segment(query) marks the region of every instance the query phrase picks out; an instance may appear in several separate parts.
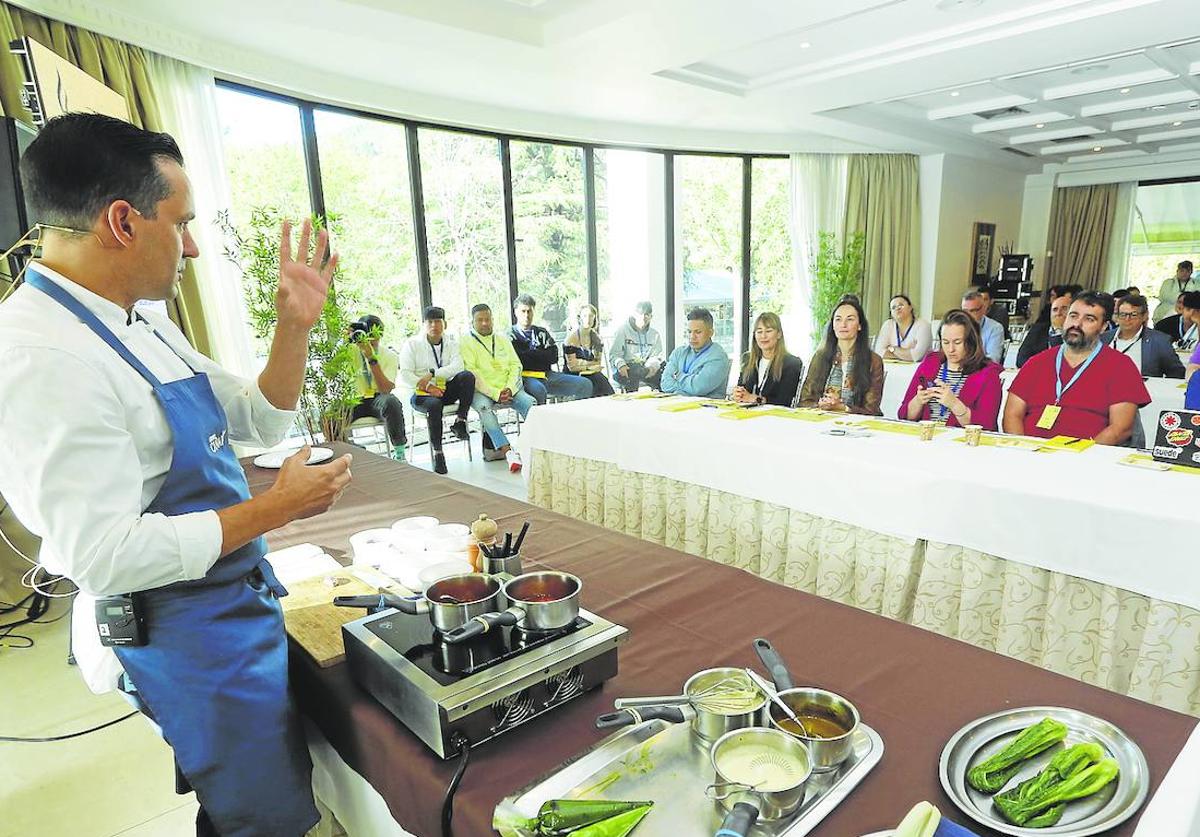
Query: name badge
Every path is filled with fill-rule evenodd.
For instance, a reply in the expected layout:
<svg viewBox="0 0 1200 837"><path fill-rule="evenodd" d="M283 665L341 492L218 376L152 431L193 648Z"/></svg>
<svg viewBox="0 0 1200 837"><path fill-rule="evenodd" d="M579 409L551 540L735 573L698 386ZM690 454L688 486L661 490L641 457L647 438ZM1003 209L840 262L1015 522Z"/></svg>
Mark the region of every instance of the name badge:
<svg viewBox="0 0 1200 837"><path fill-rule="evenodd" d="M1036 428L1047 430L1052 429L1061 411L1061 406L1057 405L1046 405L1043 410L1041 415L1036 424Z"/></svg>

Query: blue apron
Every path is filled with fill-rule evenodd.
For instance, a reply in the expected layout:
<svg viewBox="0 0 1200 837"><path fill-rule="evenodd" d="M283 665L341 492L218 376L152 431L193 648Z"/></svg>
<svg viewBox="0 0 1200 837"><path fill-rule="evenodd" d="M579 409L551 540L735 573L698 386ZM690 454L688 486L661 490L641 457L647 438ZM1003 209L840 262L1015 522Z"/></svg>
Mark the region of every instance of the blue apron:
<svg viewBox="0 0 1200 837"><path fill-rule="evenodd" d="M297 837L320 820L311 793L311 765L300 720L288 694L286 636L277 596L286 595L265 558L265 540L258 538L217 561L203 579L181 582L137 594L145 616L148 645L114 649L137 693L174 751L176 762L217 831L224 837ZM25 281L65 307L102 339L151 385L172 433L173 458L162 487L144 513L170 515L223 509L249 499L247 479L228 442L226 415L203 372L168 384L161 383L97 317L65 290L30 267Z"/></svg>

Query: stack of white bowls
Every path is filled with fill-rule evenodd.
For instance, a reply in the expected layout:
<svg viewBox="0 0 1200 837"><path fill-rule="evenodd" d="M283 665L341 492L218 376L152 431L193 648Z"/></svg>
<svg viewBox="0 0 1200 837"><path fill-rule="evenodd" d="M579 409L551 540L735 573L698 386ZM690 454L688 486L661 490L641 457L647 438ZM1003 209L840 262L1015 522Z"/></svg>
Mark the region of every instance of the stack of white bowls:
<svg viewBox="0 0 1200 837"><path fill-rule="evenodd" d="M470 529L464 524L442 524L434 517L414 517L396 521L391 528L391 543L389 553L379 565L380 570L396 579L409 590L420 591L439 578L472 571L469 559Z"/></svg>

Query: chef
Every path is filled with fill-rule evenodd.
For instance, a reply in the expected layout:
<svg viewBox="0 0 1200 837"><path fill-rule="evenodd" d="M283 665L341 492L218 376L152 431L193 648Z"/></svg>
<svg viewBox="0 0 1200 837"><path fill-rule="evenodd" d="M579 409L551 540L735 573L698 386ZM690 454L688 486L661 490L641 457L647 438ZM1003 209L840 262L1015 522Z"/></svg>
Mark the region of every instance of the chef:
<svg viewBox="0 0 1200 837"><path fill-rule="evenodd" d="M276 329L265 369L255 383L229 374L194 350L167 317L133 306L138 301L174 298L186 260L200 255L189 230L195 211L181 153L171 137L96 114L70 114L48 121L21 160L22 182L34 216L41 224L42 253L0 312L0 491L21 521L42 540L40 562L79 586L73 625L76 657L89 686L98 692L121 688L160 726L182 775L198 796L197 834L236 837L305 834L319 819L311 793L311 767L299 719L288 694L286 640L278 597L286 594L265 559L264 532L329 509L350 481L350 456L307 468L307 448L286 461L273 487L252 499L231 442L274 446L291 426L303 379L308 335L321 311L338 256L325 260L328 236L321 230L310 255L311 226L305 222L293 257L290 224L283 225ZM128 601L143 620L141 644L108 648L97 633L96 599L107 605Z"/></svg>

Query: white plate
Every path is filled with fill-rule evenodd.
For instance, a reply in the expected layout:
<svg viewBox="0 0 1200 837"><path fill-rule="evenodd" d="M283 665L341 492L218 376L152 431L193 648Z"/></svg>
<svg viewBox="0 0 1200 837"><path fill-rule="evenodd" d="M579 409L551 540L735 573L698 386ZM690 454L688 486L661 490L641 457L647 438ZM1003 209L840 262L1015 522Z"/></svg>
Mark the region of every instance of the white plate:
<svg viewBox="0 0 1200 837"><path fill-rule="evenodd" d="M297 450L288 450L274 451L260 455L253 460L253 464L258 467L268 469L280 469L285 460L297 452ZM331 449L319 447L312 447L307 464L311 465L321 463L329 460L334 456Z"/></svg>

